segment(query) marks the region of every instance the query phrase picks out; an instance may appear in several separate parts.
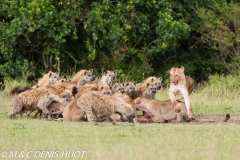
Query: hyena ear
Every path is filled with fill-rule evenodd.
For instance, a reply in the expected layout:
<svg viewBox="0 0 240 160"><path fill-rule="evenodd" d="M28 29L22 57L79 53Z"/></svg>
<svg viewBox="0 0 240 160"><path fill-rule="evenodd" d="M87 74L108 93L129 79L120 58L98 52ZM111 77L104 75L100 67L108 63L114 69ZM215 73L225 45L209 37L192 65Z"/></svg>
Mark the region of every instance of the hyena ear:
<svg viewBox="0 0 240 160"><path fill-rule="evenodd" d="M151 84L147 83L147 87L149 87L149 85Z"/></svg>
<svg viewBox="0 0 240 160"><path fill-rule="evenodd" d="M86 75L87 71L86 72L85 70L84 75Z"/></svg>
<svg viewBox="0 0 240 160"><path fill-rule="evenodd" d="M110 86L111 91L112 89L112 87Z"/></svg>
<svg viewBox="0 0 240 160"><path fill-rule="evenodd" d="M116 74L117 72L118 71L114 70L113 73Z"/></svg>
<svg viewBox="0 0 240 160"><path fill-rule="evenodd" d="M132 83L136 86L137 83L136 82Z"/></svg>
<svg viewBox="0 0 240 160"><path fill-rule="evenodd" d="M58 72L54 72L57 74L58 76Z"/></svg>
<svg viewBox="0 0 240 160"><path fill-rule="evenodd" d="M154 82L154 78L152 78L151 80L152 84Z"/></svg>
<svg viewBox="0 0 240 160"><path fill-rule="evenodd" d="M158 78L161 83L162 81L162 77L160 77Z"/></svg>
<svg viewBox="0 0 240 160"><path fill-rule="evenodd" d="M107 69L104 73L104 75L107 75L108 71Z"/></svg>
<svg viewBox="0 0 240 160"><path fill-rule="evenodd" d="M75 96L78 92L77 88L76 87L75 85L72 89L72 94L75 98Z"/></svg>
<svg viewBox="0 0 240 160"><path fill-rule="evenodd" d="M125 87L125 83L120 84L124 87Z"/></svg>
<svg viewBox="0 0 240 160"><path fill-rule="evenodd" d="M100 77L99 76L96 78L94 79L100 80Z"/></svg>
<svg viewBox="0 0 240 160"><path fill-rule="evenodd" d="M62 79L61 82L64 82L64 79Z"/></svg>
<svg viewBox="0 0 240 160"><path fill-rule="evenodd" d="M51 71L49 74L49 77L51 77L52 73Z"/></svg>
<svg viewBox="0 0 240 160"><path fill-rule="evenodd" d="M68 83L71 83L71 80L68 80Z"/></svg>
<svg viewBox="0 0 240 160"><path fill-rule="evenodd" d="M100 91L102 91L104 87L102 86L101 85Z"/></svg>
<svg viewBox="0 0 240 160"><path fill-rule="evenodd" d="M129 84L129 82L127 82L126 85L127 87Z"/></svg>
<svg viewBox="0 0 240 160"><path fill-rule="evenodd" d="M88 70L92 73L93 73L93 69Z"/></svg>

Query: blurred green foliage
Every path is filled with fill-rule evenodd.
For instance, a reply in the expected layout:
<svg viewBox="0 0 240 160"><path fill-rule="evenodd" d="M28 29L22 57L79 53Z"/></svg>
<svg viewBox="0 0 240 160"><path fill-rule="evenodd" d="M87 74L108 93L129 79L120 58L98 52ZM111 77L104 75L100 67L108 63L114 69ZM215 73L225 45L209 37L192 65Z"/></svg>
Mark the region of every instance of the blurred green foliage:
<svg viewBox="0 0 240 160"><path fill-rule="evenodd" d="M162 76L166 81L169 77L169 71L173 66L177 67L184 66L186 69L186 74L191 76L198 82L208 79L209 74L237 74L240 69L238 66L239 62L239 50L238 52L239 32L238 22L240 11L239 4L222 0L217 1L209 0L194 1L190 0L130 0L126 1L122 0L115 1L105 0L99 1L55 0L20 0L14 1L6 0L0 2L0 77L3 81L4 77L20 78L27 75L28 80L36 80L41 77L43 72L50 70L61 70L61 75L71 75L81 69L94 69L94 73L98 75L102 74L105 70L117 70L120 81L130 80L138 82L150 75L157 76ZM225 33L226 30L223 41L216 33ZM228 49L229 52L223 52L223 49ZM235 51L231 56L230 51ZM61 65L61 69L56 67Z"/></svg>

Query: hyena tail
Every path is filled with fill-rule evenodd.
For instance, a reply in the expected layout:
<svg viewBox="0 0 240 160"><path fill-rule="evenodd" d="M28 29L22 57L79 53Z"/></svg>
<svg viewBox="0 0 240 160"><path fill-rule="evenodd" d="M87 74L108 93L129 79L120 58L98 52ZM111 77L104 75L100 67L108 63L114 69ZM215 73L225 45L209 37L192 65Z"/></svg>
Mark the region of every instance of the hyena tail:
<svg viewBox="0 0 240 160"><path fill-rule="evenodd" d="M227 122L230 118L230 114L227 114L224 120L223 121L223 122Z"/></svg>
<svg viewBox="0 0 240 160"><path fill-rule="evenodd" d="M18 86L14 88L10 91L10 95L18 95L18 94L27 90L33 89L31 87L27 86L26 86L22 88L19 87L21 86Z"/></svg>

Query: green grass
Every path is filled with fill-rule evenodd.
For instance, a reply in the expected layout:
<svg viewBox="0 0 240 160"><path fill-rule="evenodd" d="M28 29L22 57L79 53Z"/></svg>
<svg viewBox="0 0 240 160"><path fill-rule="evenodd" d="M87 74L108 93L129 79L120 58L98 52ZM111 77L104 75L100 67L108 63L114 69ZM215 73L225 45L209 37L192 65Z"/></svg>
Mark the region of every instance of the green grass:
<svg viewBox="0 0 240 160"><path fill-rule="evenodd" d="M106 123L102 123L97 126L94 126L86 122L81 123L75 122L53 122L41 120L35 120L22 118L20 119L8 120L5 116L1 116L0 151L23 151L27 152L32 151L59 151L60 153L68 151L87 151L82 159L107 159L111 160L126 159L187 159L239 159L240 153L240 125L227 125L219 123L204 125L205 124L198 125L189 123L187 124L137 124L135 125L127 123L121 123L116 126ZM75 159L73 158L61 158L59 154L58 159Z"/></svg>
<svg viewBox="0 0 240 160"><path fill-rule="evenodd" d="M30 155L32 159L88 159L95 160L99 159L110 160L117 160L121 159L126 160L136 159L153 160L157 159L170 160L174 159L218 160L239 159L240 155L240 125L231 123L197 123L159 124L140 124L120 123L115 126L109 123L100 123L96 126L86 122L64 122L48 121L17 116L13 120L8 120L7 115L12 108L12 98L1 92L0 95L0 122L1 126L0 139L0 159L7 159L1 157L1 153L6 150L8 154L12 151L23 151L27 152L32 151ZM195 114L224 114L228 113L232 114L239 115L239 94L237 89L229 91L229 87L214 85L213 84L197 88L190 96L193 110ZM35 151L54 151L59 153L57 158L33 158ZM82 151L86 152L83 158L70 158L62 157L61 154L68 151L71 152ZM168 99L167 90L163 88L157 95L158 99L163 100ZM22 159L28 159L25 155Z"/></svg>

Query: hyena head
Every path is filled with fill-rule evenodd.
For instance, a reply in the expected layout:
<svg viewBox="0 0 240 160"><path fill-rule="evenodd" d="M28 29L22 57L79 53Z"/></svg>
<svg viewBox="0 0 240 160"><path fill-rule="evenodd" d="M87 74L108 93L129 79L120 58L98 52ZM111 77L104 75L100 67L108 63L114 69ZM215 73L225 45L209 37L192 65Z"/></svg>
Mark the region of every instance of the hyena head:
<svg viewBox="0 0 240 160"><path fill-rule="evenodd" d="M88 82L92 81L96 78L95 77L93 73L93 69L89 69L91 70L86 70L84 73L84 80Z"/></svg>
<svg viewBox="0 0 240 160"><path fill-rule="evenodd" d="M125 84L124 82L124 87L125 93L130 95L134 93L135 93L136 83L134 82L126 82Z"/></svg>
<svg viewBox="0 0 240 160"><path fill-rule="evenodd" d="M149 92L149 94L154 95L156 94L157 88L155 84L151 83L147 83L147 88Z"/></svg>
<svg viewBox="0 0 240 160"><path fill-rule="evenodd" d="M122 83L115 83L112 88L112 90L114 93L117 92L124 93L125 92L124 89L124 84Z"/></svg>
<svg viewBox="0 0 240 160"><path fill-rule="evenodd" d="M116 79L116 71L112 71L106 70L108 71L105 71L103 76L101 80L105 81L103 82L106 83L110 85L112 84L112 81L113 83Z"/></svg>
<svg viewBox="0 0 240 160"><path fill-rule="evenodd" d="M72 91L66 89L63 93L61 93L59 102L63 105L65 106L66 105L71 102L71 101L73 98L72 92L74 91L70 92Z"/></svg>
<svg viewBox="0 0 240 160"><path fill-rule="evenodd" d="M112 95L112 91L110 86L107 84L105 85L103 85L101 86L99 91L106 95Z"/></svg>
<svg viewBox="0 0 240 160"><path fill-rule="evenodd" d="M175 68L173 67L170 71L170 76L171 84L172 82L175 86L176 85L180 82L183 81L184 77L185 79L184 68L183 66L180 68Z"/></svg>
<svg viewBox="0 0 240 160"><path fill-rule="evenodd" d="M48 74L49 74L49 85L56 83L59 79L60 81L60 78L58 74L59 73L55 73L50 71Z"/></svg>
<svg viewBox="0 0 240 160"><path fill-rule="evenodd" d="M157 89L158 90L162 89L161 88L162 77L156 78L157 77L153 77L151 80L152 83L156 85Z"/></svg>
<svg viewBox="0 0 240 160"><path fill-rule="evenodd" d="M98 77L94 77L96 78L92 81L91 80L91 84L98 84L100 80L100 79L99 75Z"/></svg>
<svg viewBox="0 0 240 160"><path fill-rule="evenodd" d="M62 79L58 80L58 82L67 83L71 83L71 79L70 81L65 79Z"/></svg>
<svg viewBox="0 0 240 160"><path fill-rule="evenodd" d="M131 105L128 104L124 107L118 107L116 113L120 115L121 116L121 120L125 122L128 121L128 122L132 122L134 117L135 117L133 110L131 106Z"/></svg>

